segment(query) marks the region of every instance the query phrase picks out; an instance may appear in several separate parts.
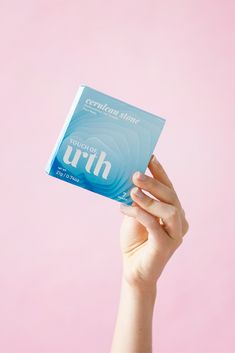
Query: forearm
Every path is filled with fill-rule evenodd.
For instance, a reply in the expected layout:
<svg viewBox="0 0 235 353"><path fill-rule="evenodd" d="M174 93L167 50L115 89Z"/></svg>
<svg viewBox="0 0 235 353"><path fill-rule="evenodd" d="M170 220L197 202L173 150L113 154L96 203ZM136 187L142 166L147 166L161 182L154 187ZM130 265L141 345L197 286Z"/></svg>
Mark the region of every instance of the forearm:
<svg viewBox="0 0 235 353"><path fill-rule="evenodd" d="M119 307L118 312L111 349L111 353L152 353L152 319L157 289L155 284L149 288L134 288L131 286L122 277L122 282Z"/></svg>

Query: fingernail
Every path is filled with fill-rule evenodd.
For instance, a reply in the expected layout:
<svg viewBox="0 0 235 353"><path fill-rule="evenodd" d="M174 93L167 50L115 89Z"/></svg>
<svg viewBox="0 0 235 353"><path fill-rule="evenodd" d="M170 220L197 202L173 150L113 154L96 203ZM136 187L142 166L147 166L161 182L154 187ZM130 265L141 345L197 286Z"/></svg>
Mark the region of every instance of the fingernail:
<svg viewBox="0 0 235 353"><path fill-rule="evenodd" d="M134 175L138 178L136 179L143 181L147 180L148 177L143 173L142 173L138 171L138 173L137 171Z"/></svg>
<svg viewBox="0 0 235 353"><path fill-rule="evenodd" d="M136 187L135 186L132 190L132 191L134 194L136 196L140 198L144 198L144 195L140 189Z"/></svg>
<svg viewBox="0 0 235 353"><path fill-rule="evenodd" d="M151 158L151 162L156 163L157 161L156 156L153 154Z"/></svg>

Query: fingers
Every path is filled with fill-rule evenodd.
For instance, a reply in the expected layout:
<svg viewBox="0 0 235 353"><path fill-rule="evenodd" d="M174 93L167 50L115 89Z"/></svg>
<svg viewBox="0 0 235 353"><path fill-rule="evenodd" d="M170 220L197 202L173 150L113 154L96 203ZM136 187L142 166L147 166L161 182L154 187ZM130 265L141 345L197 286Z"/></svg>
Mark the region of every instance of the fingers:
<svg viewBox="0 0 235 353"><path fill-rule="evenodd" d="M177 195L173 189L165 185L158 180L152 177L145 174L139 172L135 172L132 179L135 185L136 185L142 189L150 193L155 197L160 200L167 203L178 206L180 205Z"/></svg>
<svg viewBox="0 0 235 353"><path fill-rule="evenodd" d="M189 227L179 200L172 183L166 173L161 164L156 159L155 155L152 155L153 158L149 162L149 168L153 176L153 177L147 175L139 172L134 173L132 178L134 183L137 187L135 187L131 190L130 195L133 200L132 206L130 210L128 209L132 216L136 216L135 212L140 213L139 208L153 218L154 227L162 230L162 234L180 242L182 241L182 238L186 233ZM155 199L145 194L141 189L145 190L155 197ZM164 224L160 225L158 220L162 218ZM143 218L146 219L147 215ZM141 174L143 178L140 178ZM140 221L140 223L145 224Z"/></svg>
<svg viewBox="0 0 235 353"><path fill-rule="evenodd" d="M185 213L183 209L181 209L182 217L181 216L182 222L182 236L184 237L187 232L188 232L189 228L189 224L185 216Z"/></svg>
<svg viewBox="0 0 235 353"><path fill-rule="evenodd" d="M163 184L167 186L172 189L174 189L172 183L163 167L157 159L155 155L153 154L149 162L148 166L153 177Z"/></svg>
<svg viewBox="0 0 235 353"><path fill-rule="evenodd" d="M182 228L181 215L179 210L176 206L162 202L162 201L155 200L142 192L139 188L135 187L131 191L130 195L135 202L142 208L153 216L163 219L164 225L164 229L171 238L176 239L181 238L182 234Z"/></svg>
<svg viewBox="0 0 235 353"><path fill-rule="evenodd" d="M131 206L127 206L121 203L120 208L121 212L128 216L132 217L135 219L144 226L147 230L149 234L148 236L148 240L154 245L159 245L159 239L162 242L166 241L166 238L168 238L165 233L163 229L155 217L147 212L145 210L138 206L133 207Z"/></svg>

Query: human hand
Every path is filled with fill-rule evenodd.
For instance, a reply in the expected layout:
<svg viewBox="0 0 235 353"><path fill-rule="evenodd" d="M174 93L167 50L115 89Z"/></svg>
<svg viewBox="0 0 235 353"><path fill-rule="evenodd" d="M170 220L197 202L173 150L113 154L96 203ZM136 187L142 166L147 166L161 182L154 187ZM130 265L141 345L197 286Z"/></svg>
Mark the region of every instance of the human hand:
<svg viewBox="0 0 235 353"><path fill-rule="evenodd" d="M188 230L189 226L185 217L185 213L182 207L173 185L162 166L153 154L148 166L152 176L144 175L146 180L139 180L137 172L133 174L133 183L137 186L131 190L131 196L134 202L129 206L122 204L120 206L120 211L125 215L120 230L120 241L123 260L123 275L126 281L132 286L140 288L153 287L156 283L170 257L183 241L183 237ZM134 193L137 188L143 197L139 197ZM141 191L141 188L151 194L151 197ZM163 220L164 224L158 223Z"/></svg>

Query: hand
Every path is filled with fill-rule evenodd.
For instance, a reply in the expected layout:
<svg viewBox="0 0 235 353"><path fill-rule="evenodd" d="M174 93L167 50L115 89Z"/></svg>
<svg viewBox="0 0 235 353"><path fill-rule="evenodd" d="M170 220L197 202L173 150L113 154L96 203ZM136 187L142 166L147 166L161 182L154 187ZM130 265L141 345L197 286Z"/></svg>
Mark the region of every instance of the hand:
<svg viewBox="0 0 235 353"><path fill-rule="evenodd" d="M138 172L133 174L133 183L137 186L131 190L131 196L134 202L129 206L121 204L120 208L121 212L125 215L121 227L120 233L121 239L120 238L123 260L123 275L126 281L132 286L140 288L153 287L156 283L170 257L183 241L183 237L188 230L189 226L185 217L185 213L181 205L172 183L161 165L153 154L148 164L152 177L144 174L145 180L138 179ZM151 197L144 193L141 188L151 194ZM135 189L139 191L140 197L134 193ZM164 224L159 223L160 217Z"/></svg>

